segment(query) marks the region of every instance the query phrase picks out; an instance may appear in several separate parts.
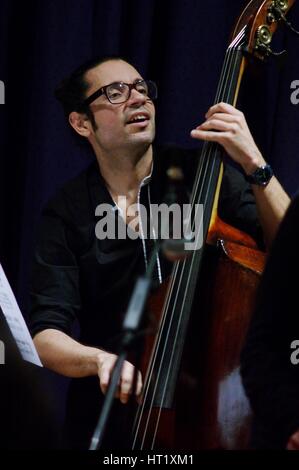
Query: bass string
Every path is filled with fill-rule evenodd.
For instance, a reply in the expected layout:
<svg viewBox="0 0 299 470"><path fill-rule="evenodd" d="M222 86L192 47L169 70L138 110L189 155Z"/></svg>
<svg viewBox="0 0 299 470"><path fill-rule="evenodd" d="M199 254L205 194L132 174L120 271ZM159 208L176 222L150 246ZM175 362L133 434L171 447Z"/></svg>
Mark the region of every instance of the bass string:
<svg viewBox="0 0 299 470"><path fill-rule="evenodd" d="M178 293L181 288L182 280L187 265L186 260L181 263L177 262L174 268L171 285L169 289L160 327L154 356L151 362L150 370L147 377L143 401L140 410L135 435L134 444L136 443L141 421L148 399L149 392L157 359L157 353L161 339L161 333L163 329L170 301L173 296L174 287L176 290L176 297L174 303L174 307L177 302ZM227 51L216 95L215 103L228 100L231 94L234 78L231 70L235 71L238 54L238 50L236 50L244 36L244 28L229 47ZM205 179L214 170L217 159L217 147L206 142L202 152L202 156L207 153L203 164L199 164L192 194L193 194L191 205L194 205L195 200L199 200L202 195L203 185L201 185L201 191L199 189L200 180ZM147 432L151 413L155 399L155 395L161 372L161 367L165 353L173 318L170 318L167 335L162 355L162 358L155 382L155 386L152 394L150 398L150 403L147 411L148 415L144 429L141 445L143 447ZM160 408L153 437L152 445L154 442L160 418L161 408ZM179 279L177 279L179 264L183 265L180 274ZM166 390L166 379L161 401L163 402ZM192 257L191 264L191 268L194 262L195 253L192 253ZM211 178L209 178L208 185L208 193L210 192ZM188 265L189 269L188 281L189 282L192 270ZM208 196L204 199L206 204ZM181 319L183 307L179 318ZM178 323L177 334L179 330L179 325Z"/></svg>
<svg viewBox="0 0 299 470"><path fill-rule="evenodd" d="M231 66L231 54L229 50L229 52L228 59L230 60L226 61L226 68L228 63L230 63L230 68ZM149 408L151 411L151 409L153 405L154 397L154 392L152 396L152 401L150 406ZM160 370L159 370L157 375L158 379L160 375ZM148 423L148 421L147 424L145 428L145 432L146 434ZM149 375L150 378L152 373L152 371ZM216 94L219 95L220 95L220 92ZM148 416L148 420L149 422L149 417L151 416ZM145 404L146 400L146 398L144 401ZM148 389L147 391L146 395L148 393ZM218 88L221 89L221 86ZM180 281L179 284L181 283ZM160 330L162 329L161 327ZM157 352L157 347L156 350ZM164 352L163 355L164 357ZM153 366L152 369L153 371ZM225 72L224 73L225 75ZM167 344L167 341L166 342ZM157 384L157 381L156 382Z"/></svg>
<svg viewBox="0 0 299 470"><path fill-rule="evenodd" d="M186 297L187 290L185 288L185 294L183 300L181 304L181 311L179 316L179 320L177 324L177 328L175 340L173 341L175 345L176 343L177 337L179 333L180 326L183 314L183 308ZM163 407L163 400L165 396L166 390L166 386L167 380L165 380L165 384L163 393L162 404L159 410L158 416L157 418L155 432L153 436L152 445L154 444L155 438L158 428L158 427L161 411ZM189 269L188 277L186 285L188 285L190 281L190 279L192 275L192 268L195 258L196 255L194 253L192 254L191 267L190 266ZM234 66L235 66L237 62L237 56L233 52L233 56L235 56L234 62ZM169 367L167 377L168 378L172 361L169 361ZM173 347L172 352L172 358L175 352L175 351ZM231 89L231 84L230 86L230 90L229 88L228 93L230 93Z"/></svg>

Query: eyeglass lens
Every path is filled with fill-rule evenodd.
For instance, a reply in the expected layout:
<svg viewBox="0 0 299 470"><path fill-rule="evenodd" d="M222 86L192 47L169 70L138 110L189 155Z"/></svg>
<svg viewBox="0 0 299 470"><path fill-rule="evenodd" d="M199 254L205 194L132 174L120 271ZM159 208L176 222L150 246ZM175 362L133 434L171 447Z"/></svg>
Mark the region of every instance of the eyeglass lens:
<svg viewBox="0 0 299 470"><path fill-rule="evenodd" d="M119 82L115 82L106 88L107 97L111 102L116 103L122 102L127 100L129 96L130 92L130 88L127 84ZM134 84L134 88L140 93L151 98L155 99L155 94L153 90L154 86L150 86L149 82L143 80Z"/></svg>

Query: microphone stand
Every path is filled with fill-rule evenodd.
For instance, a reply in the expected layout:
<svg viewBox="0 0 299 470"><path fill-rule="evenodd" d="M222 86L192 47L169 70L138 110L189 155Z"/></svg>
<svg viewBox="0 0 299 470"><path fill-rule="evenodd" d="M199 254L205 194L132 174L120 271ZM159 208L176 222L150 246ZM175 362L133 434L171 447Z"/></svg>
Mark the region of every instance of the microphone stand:
<svg viewBox="0 0 299 470"><path fill-rule="evenodd" d="M90 445L89 450L95 450L99 449L102 443L104 435L111 411L114 399L118 386L123 364L127 357L129 352L134 344L139 332L140 326L142 322L144 308L150 292L156 260L156 256L160 249L162 244L160 240L157 240L155 246L152 251L148 266L145 274L138 277L128 306L123 325L123 336L120 347L120 351L112 371L108 387L106 392L102 409Z"/></svg>
<svg viewBox="0 0 299 470"><path fill-rule="evenodd" d="M156 261L156 256L159 252L162 246L162 242L161 237L156 240L156 244L152 250L148 266L145 275L139 276L136 282L126 314L123 325L123 336L120 347L120 351L111 374L109 383L100 416L92 438L89 450L95 450L99 449L102 443L104 435L121 374L123 364L127 357L130 350L139 336L139 332L142 321L144 308L149 295ZM165 200L168 205L175 203L180 199L180 193L182 192L184 175L181 168L178 165L174 164L168 168L167 173L169 184L168 191ZM173 241L170 246L170 251L182 250L182 242L187 240L179 240L179 242ZM132 383L136 385L137 376L135 368L135 376Z"/></svg>

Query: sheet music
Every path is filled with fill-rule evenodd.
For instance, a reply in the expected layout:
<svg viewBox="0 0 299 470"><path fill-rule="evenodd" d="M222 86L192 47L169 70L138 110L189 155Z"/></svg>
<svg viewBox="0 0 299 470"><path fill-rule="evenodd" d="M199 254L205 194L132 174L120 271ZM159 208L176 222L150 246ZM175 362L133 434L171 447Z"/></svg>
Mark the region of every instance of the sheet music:
<svg viewBox="0 0 299 470"><path fill-rule="evenodd" d="M24 360L25 360L42 367L42 365L33 342L23 317L11 288L1 265L0 263L0 305L9 327Z"/></svg>

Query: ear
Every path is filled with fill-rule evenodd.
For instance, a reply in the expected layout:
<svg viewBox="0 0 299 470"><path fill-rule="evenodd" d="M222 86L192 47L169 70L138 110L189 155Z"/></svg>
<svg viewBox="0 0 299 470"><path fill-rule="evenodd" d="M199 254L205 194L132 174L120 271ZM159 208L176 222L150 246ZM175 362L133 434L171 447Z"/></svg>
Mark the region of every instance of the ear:
<svg viewBox="0 0 299 470"><path fill-rule="evenodd" d="M82 114L74 111L70 113L69 118L69 123L78 134L86 138L90 136L92 128L91 123L87 116L84 114Z"/></svg>

